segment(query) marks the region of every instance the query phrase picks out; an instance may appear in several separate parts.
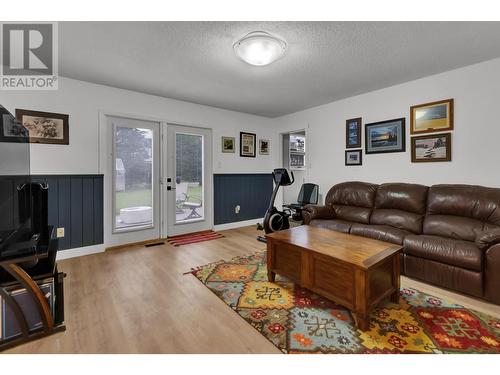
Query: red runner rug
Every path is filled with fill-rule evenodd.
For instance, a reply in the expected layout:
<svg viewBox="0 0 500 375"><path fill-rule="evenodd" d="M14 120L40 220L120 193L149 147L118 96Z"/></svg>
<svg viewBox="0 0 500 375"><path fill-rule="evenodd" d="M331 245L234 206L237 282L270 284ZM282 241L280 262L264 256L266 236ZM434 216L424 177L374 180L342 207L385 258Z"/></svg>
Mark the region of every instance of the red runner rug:
<svg viewBox="0 0 500 375"><path fill-rule="evenodd" d="M178 246L195 243L212 240L221 238L225 237L221 234L210 230L209 231L199 232L182 235L174 236L167 238L167 242L174 246Z"/></svg>

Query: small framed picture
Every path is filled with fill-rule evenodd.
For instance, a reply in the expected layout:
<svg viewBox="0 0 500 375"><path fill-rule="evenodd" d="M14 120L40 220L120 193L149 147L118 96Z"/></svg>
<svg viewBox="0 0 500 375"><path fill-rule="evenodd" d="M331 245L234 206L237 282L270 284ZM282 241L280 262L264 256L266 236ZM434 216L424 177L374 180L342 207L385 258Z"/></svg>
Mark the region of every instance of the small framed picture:
<svg viewBox="0 0 500 375"><path fill-rule="evenodd" d="M223 153L235 153L235 137L230 137L222 136L221 139L221 149Z"/></svg>
<svg viewBox="0 0 500 375"><path fill-rule="evenodd" d="M23 127L19 121L7 111L4 107L0 105L0 142L29 143L29 133L27 129Z"/></svg>
<svg viewBox="0 0 500 375"><path fill-rule="evenodd" d="M262 155L269 155L270 151L270 141L267 139L259 139L259 154Z"/></svg>
<svg viewBox="0 0 500 375"><path fill-rule="evenodd" d="M345 153L345 166L361 166L362 164L362 150L346 150Z"/></svg>
<svg viewBox="0 0 500 375"><path fill-rule="evenodd" d="M346 120L346 148L361 148L361 137L362 129L361 131L362 121L361 117L352 119Z"/></svg>
<svg viewBox="0 0 500 375"><path fill-rule="evenodd" d="M21 109L16 109L16 117L21 124L29 131L29 139L30 143L56 144L65 145L69 145L69 115L65 114L53 113L36 111Z"/></svg>
<svg viewBox="0 0 500 375"><path fill-rule="evenodd" d="M454 101L453 99L444 100L412 106L410 109L410 133L413 134L434 132L438 132L448 130L453 130L453 123Z"/></svg>
<svg viewBox="0 0 500 375"><path fill-rule="evenodd" d="M400 118L398 119L389 120L367 124L365 126L365 153L368 154L399 152L404 152L406 148L405 127L405 118Z"/></svg>
<svg viewBox="0 0 500 375"><path fill-rule="evenodd" d="M240 156L243 157L256 157L256 134L252 133L242 132L240 132Z"/></svg>
<svg viewBox="0 0 500 375"><path fill-rule="evenodd" d="M451 133L443 133L439 134L435 134L411 137L411 160L413 163L422 162L438 162L451 161Z"/></svg>

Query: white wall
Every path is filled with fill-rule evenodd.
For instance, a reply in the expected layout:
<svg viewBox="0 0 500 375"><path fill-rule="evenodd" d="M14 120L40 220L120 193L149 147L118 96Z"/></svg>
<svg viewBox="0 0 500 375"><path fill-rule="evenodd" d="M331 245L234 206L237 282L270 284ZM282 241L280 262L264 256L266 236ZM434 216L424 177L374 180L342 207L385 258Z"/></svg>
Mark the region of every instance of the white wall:
<svg viewBox="0 0 500 375"><path fill-rule="evenodd" d="M271 119L180 101L64 78L60 78L59 89L55 91L0 91L0 103L14 114L16 108L30 109L51 112L66 113L70 115L70 146L31 144L31 171L35 174L90 174L99 173L99 148L98 135L99 111L128 114L209 128L213 129L213 157L214 173L254 173L269 172L278 159L278 150L272 147L277 145L277 135L273 127L274 121ZM221 154L220 149L221 136L234 136L239 146L239 131L257 132L257 138L271 139L271 156L259 155L255 158L240 158L238 148L235 154Z"/></svg>
<svg viewBox="0 0 500 375"><path fill-rule="evenodd" d="M322 195L335 183L351 180L359 180L377 183L388 182L411 182L429 185L440 183L464 183L500 187L500 127L499 118L500 96L500 58L490 61L447 72L338 101L278 118L277 123L277 131L282 132L303 128L307 128L307 150L309 166L309 181L319 183ZM452 161L436 163L411 163L409 123L409 106L454 97L455 103L454 130L452 136ZM363 166L349 167L344 166L345 138L345 120L357 117L363 117L363 124L406 116L406 152L385 154L363 155Z"/></svg>
<svg viewBox="0 0 500 375"><path fill-rule="evenodd" d="M353 97L274 119L260 117L98 85L62 78L59 83L59 90L50 92L22 91L0 91L0 103L13 113L17 108L66 113L70 113L70 145L32 145L32 174L99 174L99 111L127 114L205 127L213 128L213 173L267 173L279 165L281 148L278 134L307 128L307 145L308 181L320 184L322 196L335 183L350 180L360 180L378 183L389 181L405 181L425 184L446 183L467 183L500 186L500 150L497 143L500 138L500 126L497 113L500 101L500 58L490 61ZM410 163L409 107L413 105L448 98L455 98L455 129L452 136L452 163ZM402 153L363 155L363 167L344 167L345 135L345 120L360 116L364 124L403 116L407 117L406 142L407 151ZM221 154L219 138L223 135L238 138L240 130L257 133L257 137L271 139L271 155L252 158L240 158L237 154ZM280 205L281 195L276 203Z"/></svg>
<svg viewBox="0 0 500 375"><path fill-rule="evenodd" d="M92 174L105 173L105 220L104 224L105 240L104 246L117 245L116 241L111 238L111 213L110 194L106 194L110 181L105 165L100 165L105 158L100 157L99 140L100 135L99 122L103 113L121 114L139 118L146 118L186 125L198 126L212 129L213 148L213 173L269 173L279 162L278 134L275 130L272 119L144 94L65 78L60 78L59 89L55 91L0 91L0 103L14 114L16 108L36 110L69 114L69 145L31 145L31 174ZM270 155L258 155L258 149L256 158L239 158L239 131L257 133L257 148L259 138L271 139ZM232 136L236 138L237 151L233 154L221 154L221 136ZM144 240L147 233L135 232L134 241ZM93 252L100 249L93 247Z"/></svg>

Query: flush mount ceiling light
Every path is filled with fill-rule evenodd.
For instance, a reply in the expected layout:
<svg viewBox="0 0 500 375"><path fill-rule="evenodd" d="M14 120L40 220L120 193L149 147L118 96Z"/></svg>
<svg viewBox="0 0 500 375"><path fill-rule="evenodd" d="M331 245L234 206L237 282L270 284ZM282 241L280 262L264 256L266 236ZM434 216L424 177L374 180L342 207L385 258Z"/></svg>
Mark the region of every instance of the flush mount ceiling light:
<svg viewBox="0 0 500 375"><path fill-rule="evenodd" d="M257 66L264 66L272 63L284 55L287 46L286 42L266 32L260 31L256 31L248 34L236 42L233 46L236 55L244 61L249 64Z"/></svg>

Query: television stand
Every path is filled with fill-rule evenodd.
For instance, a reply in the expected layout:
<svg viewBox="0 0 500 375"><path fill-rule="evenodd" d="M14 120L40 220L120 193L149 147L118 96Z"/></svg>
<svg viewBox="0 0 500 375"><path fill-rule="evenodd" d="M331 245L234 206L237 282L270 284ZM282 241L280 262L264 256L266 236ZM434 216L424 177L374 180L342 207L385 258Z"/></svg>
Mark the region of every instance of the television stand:
<svg viewBox="0 0 500 375"><path fill-rule="evenodd" d="M40 246L17 249L16 254L6 251L0 254L0 267L8 273L14 280L0 284L0 297L12 315L10 321L16 323L9 326L11 333L7 334L6 329L0 330L0 351L7 349L14 346L60 332L65 330L64 319L64 311L63 280L65 274L57 272L57 267L54 267L54 272L42 275L31 276L21 265L36 264L39 260L49 257L49 249L53 246L57 246L57 239L48 239L49 243L41 247L47 251L40 251ZM43 291L43 283L48 281L52 279L52 292ZM20 302L12 292L21 293L25 295L23 303ZM33 325L33 320L37 320L37 313L39 317L39 323ZM28 299L30 308L26 308ZM8 319L4 315L1 319Z"/></svg>

